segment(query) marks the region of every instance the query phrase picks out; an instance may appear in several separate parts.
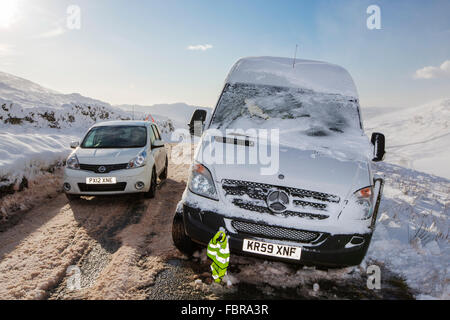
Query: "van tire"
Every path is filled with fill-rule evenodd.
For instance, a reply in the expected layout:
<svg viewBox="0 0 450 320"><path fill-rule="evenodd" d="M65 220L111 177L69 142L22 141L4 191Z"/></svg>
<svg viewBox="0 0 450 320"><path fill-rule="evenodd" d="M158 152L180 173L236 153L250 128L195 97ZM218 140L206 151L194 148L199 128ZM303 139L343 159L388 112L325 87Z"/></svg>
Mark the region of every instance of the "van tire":
<svg viewBox="0 0 450 320"><path fill-rule="evenodd" d="M153 166L151 178L149 191L144 194L144 197L148 199L151 199L155 197L156 193L157 182L156 175L156 170Z"/></svg>
<svg viewBox="0 0 450 320"><path fill-rule="evenodd" d="M183 219L182 214L177 212L174 217L173 221L172 230L172 236L173 242L175 246L179 251L188 256L192 256L194 252L198 249L197 245L185 234Z"/></svg>

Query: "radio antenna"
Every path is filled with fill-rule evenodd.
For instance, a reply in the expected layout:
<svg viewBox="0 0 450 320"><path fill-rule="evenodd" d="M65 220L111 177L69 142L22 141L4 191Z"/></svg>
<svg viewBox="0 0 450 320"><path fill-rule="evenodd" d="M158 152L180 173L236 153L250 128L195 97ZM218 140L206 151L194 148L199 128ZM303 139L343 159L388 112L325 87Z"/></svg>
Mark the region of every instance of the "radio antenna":
<svg viewBox="0 0 450 320"><path fill-rule="evenodd" d="M296 58L298 46L298 44L296 44L294 56L293 64L293 68L295 68Z"/></svg>

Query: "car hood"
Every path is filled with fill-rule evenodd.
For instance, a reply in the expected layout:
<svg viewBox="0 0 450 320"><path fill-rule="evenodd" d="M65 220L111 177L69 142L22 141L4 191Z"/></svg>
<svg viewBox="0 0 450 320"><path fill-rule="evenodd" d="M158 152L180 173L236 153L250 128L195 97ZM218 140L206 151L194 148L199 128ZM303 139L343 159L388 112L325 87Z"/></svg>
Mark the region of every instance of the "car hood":
<svg viewBox="0 0 450 320"><path fill-rule="evenodd" d="M139 153L143 148L117 149L96 149L78 148L75 152L77 156L80 163L87 164L118 164L127 163L139 154Z"/></svg>
<svg viewBox="0 0 450 320"><path fill-rule="evenodd" d="M234 163L213 163L203 162L211 171L216 182L219 186L223 179L229 179L268 184L276 186L291 187L325 193L338 196L343 200L348 198L353 192L367 186L371 185L368 160L363 157L350 160L339 159L316 150L304 150L294 147L280 146L279 159L273 158L273 170L268 170L270 164L263 165L259 164L237 164L237 154L248 154L249 150L257 146L242 146L236 145ZM223 148L223 143L213 142L199 147L197 155L203 151L214 153L216 148Z"/></svg>

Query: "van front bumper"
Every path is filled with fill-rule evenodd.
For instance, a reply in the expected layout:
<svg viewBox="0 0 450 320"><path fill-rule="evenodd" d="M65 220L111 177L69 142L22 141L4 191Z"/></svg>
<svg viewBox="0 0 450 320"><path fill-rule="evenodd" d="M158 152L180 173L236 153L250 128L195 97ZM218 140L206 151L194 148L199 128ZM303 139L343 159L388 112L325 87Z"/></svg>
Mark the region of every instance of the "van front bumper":
<svg viewBox="0 0 450 320"><path fill-rule="evenodd" d="M229 236L229 240L230 250L232 254L237 254L253 256L260 258L287 262L310 266L341 267L359 265L363 259L368 249L372 237L372 233L362 234L352 234L338 235L322 234L320 239L311 243L297 242L291 240L271 239L260 235L241 233L230 226L230 219L218 213L205 211L184 204L176 214L180 214L183 218L186 235L192 239L196 243L206 246L220 228L224 228ZM300 260L294 260L249 253L242 250L244 239L251 239L268 242L302 247L301 257ZM233 221L240 221L252 223L258 223L253 221L246 221L242 219L233 219ZM357 239L360 243L357 245L351 244L352 239Z"/></svg>

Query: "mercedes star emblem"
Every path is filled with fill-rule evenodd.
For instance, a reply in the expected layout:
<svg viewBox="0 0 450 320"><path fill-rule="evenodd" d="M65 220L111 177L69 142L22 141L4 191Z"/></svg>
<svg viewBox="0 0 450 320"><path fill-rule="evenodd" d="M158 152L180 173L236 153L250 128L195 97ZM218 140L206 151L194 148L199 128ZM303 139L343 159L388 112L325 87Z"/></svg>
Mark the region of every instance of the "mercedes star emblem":
<svg viewBox="0 0 450 320"><path fill-rule="evenodd" d="M281 213L285 211L286 210L289 203L289 194L286 192L282 190L274 190L270 192L269 193L266 201L270 210L277 213Z"/></svg>

